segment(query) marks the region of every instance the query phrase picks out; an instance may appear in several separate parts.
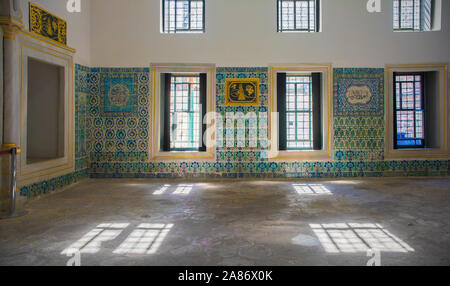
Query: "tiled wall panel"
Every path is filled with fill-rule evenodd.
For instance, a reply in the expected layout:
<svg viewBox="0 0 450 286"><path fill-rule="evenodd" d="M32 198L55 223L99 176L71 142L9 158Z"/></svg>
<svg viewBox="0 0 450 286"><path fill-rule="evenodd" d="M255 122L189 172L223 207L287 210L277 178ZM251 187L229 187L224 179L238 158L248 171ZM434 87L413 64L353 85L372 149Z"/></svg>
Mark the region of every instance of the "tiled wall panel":
<svg viewBox="0 0 450 286"><path fill-rule="evenodd" d="M245 147L237 147L238 142L232 147L226 147L224 140L217 148L217 159L213 162L149 162L149 104L153 96L149 90L149 68L89 68L76 65L76 135L76 172L63 177L22 188L21 194L25 196L34 196L71 183L87 176L94 178L172 178L185 176L211 178L218 177L241 178L326 178L349 177L412 176L448 175L450 167L449 160L423 161L384 161L384 69L337 68L333 70L334 86L333 98L334 108L334 159L328 162L270 162L265 155L267 150L260 145L248 148L249 138L257 134L246 124L246 134ZM225 114L238 112L259 114L268 111L268 71L267 67L243 68L217 68L216 81L216 110L224 119L223 125L218 125L218 132L223 133L223 140L227 139ZM258 78L260 82L260 106L233 107L225 105L224 94L224 86L226 78ZM114 90L126 90L127 97L118 97ZM268 130L267 122L262 122L262 131ZM120 107L110 105L113 101L120 102Z"/></svg>
<svg viewBox="0 0 450 286"><path fill-rule="evenodd" d="M432 161L384 162L384 70L367 68L341 69L334 69L334 92L333 96L335 125L334 160L327 162L269 162L265 156L266 150L259 143L257 148L248 147L249 138L256 135L246 124L246 134L245 147L237 147L238 142L232 147L226 147L226 114L240 112L246 113L253 112L258 116L261 112L268 112L268 69L264 67L246 68L231 67L217 69L216 80L216 111L224 117L223 125L218 126L218 132L222 133L224 142L219 142L217 149L217 158L215 162L148 162L147 143L149 139L147 106L153 95L143 85L148 83L139 79L148 73L148 69L110 69L106 68L92 69L91 98L88 102L87 136L90 161L90 176L95 178L110 177L135 177L164 178L189 176L194 177L253 177L257 178L272 177L338 177L408 175L440 175L448 173L448 161ZM138 86L139 97L137 111L113 117L104 111L98 103L104 102L106 96L97 80L99 78L115 77L117 73L134 76L134 87ZM258 78L260 82L260 106L225 106L224 87L226 78ZM351 86L368 91L366 98L356 98L357 103L352 97ZM267 123L263 123L263 129L267 130Z"/></svg>

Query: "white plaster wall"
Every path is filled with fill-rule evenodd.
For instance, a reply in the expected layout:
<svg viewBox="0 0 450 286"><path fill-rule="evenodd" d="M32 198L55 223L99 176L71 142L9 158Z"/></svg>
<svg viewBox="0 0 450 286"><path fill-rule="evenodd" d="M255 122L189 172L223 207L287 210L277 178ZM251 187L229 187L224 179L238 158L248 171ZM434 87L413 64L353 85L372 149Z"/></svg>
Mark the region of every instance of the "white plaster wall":
<svg viewBox="0 0 450 286"><path fill-rule="evenodd" d="M276 0L206 0L206 34L185 34L169 35L160 33L160 0L91 0L91 66L147 66L152 62L186 62L215 63L219 66L265 66L272 63L330 63L335 66L350 67L382 67L388 63L450 62L450 0L442 0L442 22L441 31L421 33L394 33L392 29L392 0L382 0L382 14L369 14L366 9L367 0L322 0L323 14L322 33L276 33Z"/></svg>
<svg viewBox="0 0 450 286"><path fill-rule="evenodd" d="M91 0L82 0L82 9L81 13L69 13L66 8L67 0L32 0L31 2L63 19L67 21L68 29L68 46L76 49L75 62L84 65L90 65L91 58L90 55L90 47L91 17L90 8ZM21 0L21 7L23 15L23 24L25 24L28 31L29 29L29 0Z"/></svg>

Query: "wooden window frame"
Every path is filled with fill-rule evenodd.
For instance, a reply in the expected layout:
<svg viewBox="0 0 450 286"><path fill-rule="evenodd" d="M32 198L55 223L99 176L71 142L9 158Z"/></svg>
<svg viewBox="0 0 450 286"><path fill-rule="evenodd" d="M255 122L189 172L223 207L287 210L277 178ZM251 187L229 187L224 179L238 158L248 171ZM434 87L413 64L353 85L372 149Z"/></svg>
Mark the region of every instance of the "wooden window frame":
<svg viewBox="0 0 450 286"><path fill-rule="evenodd" d="M150 91L151 89L150 118L151 123L149 126L150 141L149 148L149 161L215 161L216 155L215 136L204 138L207 140L205 148L198 151L164 151L161 147L164 143L162 134L163 130L161 122L162 112L161 102L162 98L161 93L161 74L176 74L180 73L187 74L206 74L206 104L201 108L205 108L205 114L216 112L216 67L212 64L151 64L150 69ZM212 130L211 134L215 135L216 129L216 125L215 120L211 120L202 126L202 130Z"/></svg>
<svg viewBox="0 0 450 286"><path fill-rule="evenodd" d="M333 109L332 74L332 66L320 64L319 65L309 64L289 64L287 65L271 65L269 69L269 80L270 84L269 103L269 161L330 161L333 157L333 147L334 139L333 128L334 124ZM277 73L322 73L322 103L322 116L321 121L323 138L322 139L322 145L320 150L279 150L279 119L277 114L278 106Z"/></svg>

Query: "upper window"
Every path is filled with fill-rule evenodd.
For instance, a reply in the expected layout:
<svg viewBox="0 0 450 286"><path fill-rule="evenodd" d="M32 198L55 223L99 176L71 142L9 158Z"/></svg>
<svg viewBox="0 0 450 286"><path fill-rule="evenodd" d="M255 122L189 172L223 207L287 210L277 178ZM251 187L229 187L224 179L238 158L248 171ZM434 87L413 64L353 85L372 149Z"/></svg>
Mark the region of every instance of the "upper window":
<svg viewBox="0 0 450 286"><path fill-rule="evenodd" d="M278 32L293 32L297 31L302 32L319 32L320 6L320 0L278 0Z"/></svg>
<svg viewBox="0 0 450 286"><path fill-rule="evenodd" d="M163 9L162 10L162 29L163 33L203 33L205 30L205 0L162 0Z"/></svg>
<svg viewBox="0 0 450 286"><path fill-rule="evenodd" d="M424 85L424 75L421 73L395 73L394 77L395 95L394 99L395 103L395 111L394 115L395 125L395 148L425 148L425 117L426 119L425 110Z"/></svg>
<svg viewBox="0 0 450 286"><path fill-rule="evenodd" d="M393 20L394 18L393 26L394 30L399 31L431 31L433 28L434 0L393 0Z"/></svg>

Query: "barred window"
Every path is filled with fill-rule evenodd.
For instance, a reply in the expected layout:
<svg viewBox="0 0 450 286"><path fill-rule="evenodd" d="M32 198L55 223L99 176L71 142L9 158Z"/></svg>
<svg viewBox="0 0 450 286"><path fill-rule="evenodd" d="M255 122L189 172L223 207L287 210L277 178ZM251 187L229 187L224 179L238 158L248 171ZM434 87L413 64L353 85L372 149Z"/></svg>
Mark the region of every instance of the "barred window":
<svg viewBox="0 0 450 286"><path fill-rule="evenodd" d="M171 131L170 140L170 150L197 150L200 145L199 138L200 140L200 107L200 80L199 76L192 77L178 76L172 76L171 80L170 101L170 127Z"/></svg>
<svg viewBox="0 0 450 286"><path fill-rule="evenodd" d="M424 86L424 78L422 73L411 73L407 74L397 73L394 76L395 98L395 112L394 116L395 128L395 148L421 148L425 147L425 120L426 116L425 111Z"/></svg>
<svg viewBox="0 0 450 286"><path fill-rule="evenodd" d="M278 18L278 32L291 32L295 31L312 32L319 32L320 14L320 0L278 0L277 16Z"/></svg>
<svg viewBox="0 0 450 286"><path fill-rule="evenodd" d="M399 159L404 160L421 158L425 159L448 158L447 136L448 132L447 103L447 95L446 84L448 80L448 69L447 64L441 64L397 65L386 65L387 83L388 83L386 105L385 155L386 159Z"/></svg>
<svg viewBox="0 0 450 286"><path fill-rule="evenodd" d="M322 93L321 89L322 77L321 73L290 74L286 73L277 73L277 109L279 113L279 151L286 151L321 150L323 146L322 123Z"/></svg>
<svg viewBox="0 0 450 286"><path fill-rule="evenodd" d="M203 143L203 135L205 131L205 126L203 123L203 119L206 113L206 79L207 75L203 73L197 74L180 74L162 73L160 82L161 88L161 106L160 129L161 151L166 152L188 151L203 152L207 149Z"/></svg>
<svg viewBox="0 0 450 286"><path fill-rule="evenodd" d="M428 31L432 30L433 20L433 14L434 0L393 0L393 26L394 30L399 31Z"/></svg>
<svg viewBox="0 0 450 286"><path fill-rule="evenodd" d="M205 31L205 0L162 0L163 9L162 22L163 33L201 33Z"/></svg>
<svg viewBox="0 0 450 286"><path fill-rule="evenodd" d="M286 81L286 96L287 142L287 150L311 150L313 147L312 124L312 115L313 111L312 106L312 76L287 76Z"/></svg>

